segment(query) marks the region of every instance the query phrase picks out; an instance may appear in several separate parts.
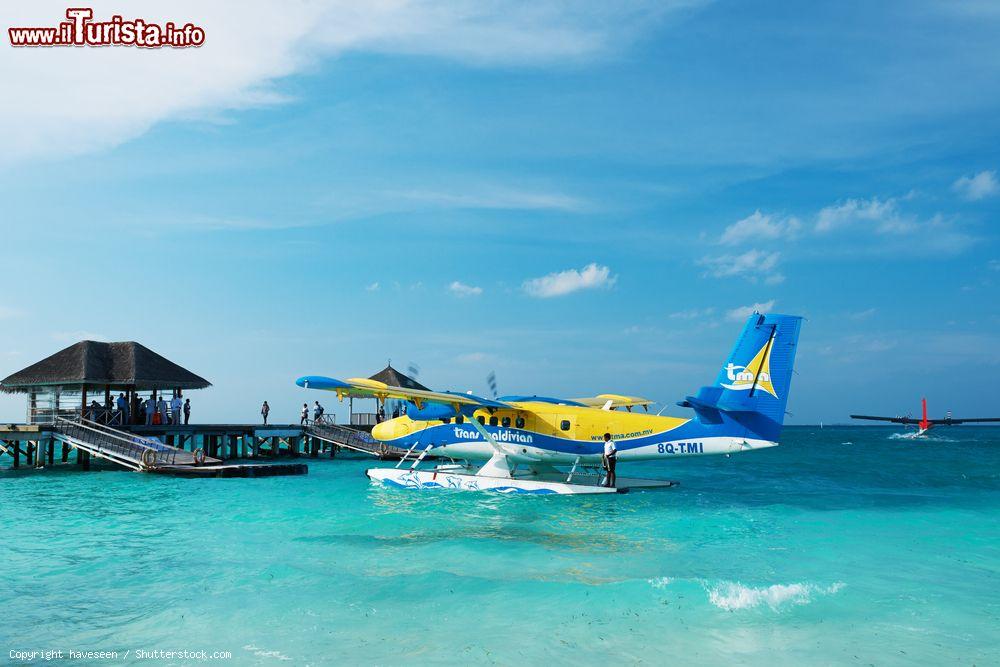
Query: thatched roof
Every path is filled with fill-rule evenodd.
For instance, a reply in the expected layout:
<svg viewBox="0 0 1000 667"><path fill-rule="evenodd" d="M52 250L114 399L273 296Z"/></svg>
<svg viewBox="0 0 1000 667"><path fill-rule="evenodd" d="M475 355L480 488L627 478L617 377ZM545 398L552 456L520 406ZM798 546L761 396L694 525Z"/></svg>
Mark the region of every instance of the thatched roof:
<svg viewBox="0 0 1000 667"><path fill-rule="evenodd" d="M59 385L69 387L102 387L109 385L115 390L131 387L141 390L164 389L198 389L211 386L209 382L136 342L111 342L81 341L0 381L0 391L25 393L36 387Z"/></svg>
<svg viewBox="0 0 1000 667"><path fill-rule="evenodd" d="M415 380L391 367L391 363L386 368L371 376L370 379L385 383L386 385L411 389L428 391L430 390Z"/></svg>

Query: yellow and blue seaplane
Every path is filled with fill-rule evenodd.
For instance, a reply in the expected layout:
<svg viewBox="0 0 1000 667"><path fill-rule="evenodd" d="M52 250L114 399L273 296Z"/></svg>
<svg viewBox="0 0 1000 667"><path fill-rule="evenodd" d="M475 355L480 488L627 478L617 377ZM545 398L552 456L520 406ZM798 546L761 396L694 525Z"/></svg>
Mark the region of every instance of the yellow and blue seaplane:
<svg viewBox="0 0 1000 667"><path fill-rule="evenodd" d="M451 489L536 494L593 494L672 486L673 481L619 477L615 486L605 486L599 473L590 472L603 462L606 433L611 436L620 462L672 459L679 456L729 454L777 446L782 428L801 320L798 316L754 314L749 318L714 384L677 403L693 411L692 417L674 417L648 414L650 399L614 394L572 399L519 395L487 399L469 393L428 391L397 387L368 379L338 380L321 376L303 376L296 381L302 388L333 391L339 398L356 397L407 401L406 414L375 425L373 438L409 452L415 459L410 467L374 468L365 471L374 484L415 489ZM430 454L436 460L428 468L424 458Z"/></svg>

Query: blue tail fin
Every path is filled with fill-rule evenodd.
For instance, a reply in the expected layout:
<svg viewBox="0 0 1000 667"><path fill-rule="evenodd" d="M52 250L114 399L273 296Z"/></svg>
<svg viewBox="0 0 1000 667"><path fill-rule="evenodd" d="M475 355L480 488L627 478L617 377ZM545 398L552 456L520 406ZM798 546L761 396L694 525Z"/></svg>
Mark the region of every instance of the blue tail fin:
<svg viewBox="0 0 1000 667"><path fill-rule="evenodd" d="M702 387L696 396L690 396L679 405L693 408L701 422L708 424L720 424L726 421L736 421L757 437L767 440L776 440L783 424L801 321L801 317L784 315L764 315L755 313L749 318L732 351L713 385Z"/></svg>

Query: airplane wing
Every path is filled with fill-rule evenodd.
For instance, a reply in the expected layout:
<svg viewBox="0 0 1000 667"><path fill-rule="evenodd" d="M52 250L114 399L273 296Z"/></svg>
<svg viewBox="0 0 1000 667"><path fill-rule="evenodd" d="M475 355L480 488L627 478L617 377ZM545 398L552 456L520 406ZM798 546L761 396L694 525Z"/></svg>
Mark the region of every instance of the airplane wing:
<svg viewBox="0 0 1000 667"><path fill-rule="evenodd" d="M892 423L907 424L919 424L920 419L909 417L887 417L879 416L857 415L850 415L851 419L878 421L883 421Z"/></svg>
<svg viewBox="0 0 1000 667"><path fill-rule="evenodd" d="M1000 418L946 418L944 419L934 419L928 420L931 424L940 425L950 425L966 423L1000 422Z"/></svg>
<svg viewBox="0 0 1000 667"><path fill-rule="evenodd" d="M608 401L611 401L610 409L622 407L629 409L635 406L642 406L647 409L654 401L645 398L613 394L602 394L594 397L588 397L569 399L586 406L602 408L608 405Z"/></svg>
<svg viewBox="0 0 1000 667"><path fill-rule="evenodd" d="M297 379L296 384L302 388L334 391L341 400L345 397L374 398L383 401L390 399L406 400L412 402L421 410L428 402L454 407L457 413L463 405L488 408L514 408L507 403L483 398L474 395L448 391L440 392L391 386L381 382L365 378L350 378L344 381L322 376L305 376Z"/></svg>

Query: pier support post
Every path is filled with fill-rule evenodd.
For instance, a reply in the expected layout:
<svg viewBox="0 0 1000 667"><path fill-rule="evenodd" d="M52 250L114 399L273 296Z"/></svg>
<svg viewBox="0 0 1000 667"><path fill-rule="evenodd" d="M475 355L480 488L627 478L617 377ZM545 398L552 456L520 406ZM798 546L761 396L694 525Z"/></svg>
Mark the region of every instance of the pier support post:
<svg viewBox="0 0 1000 667"><path fill-rule="evenodd" d="M276 436L271 437L271 454L272 458L276 458L278 456L280 449L280 439Z"/></svg>
<svg viewBox="0 0 1000 667"><path fill-rule="evenodd" d="M65 463L68 461L70 447L66 444L62 444L62 462Z"/></svg>
<svg viewBox="0 0 1000 667"><path fill-rule="evenodd" d="M20 459L21 453L20 446L19 442L14 441L13 445L13 449L12 453L13 459L13 468L17 470L20 466Z"/></svg>
<svg viewBox="0 0 1000 667"><path fill-rule="evenodd" d="M54 464L54 454L55 446L53 440L49 440L47 444L48 454L48 465L51 466Z"/></svg>
<svg viewBox="0 0 1000 667"><path fill-rule="evenodd" d="M30 466L34 465L35 455L35 449L36 447L34 443L30 442L26 445L26 463Z"/></svg>

